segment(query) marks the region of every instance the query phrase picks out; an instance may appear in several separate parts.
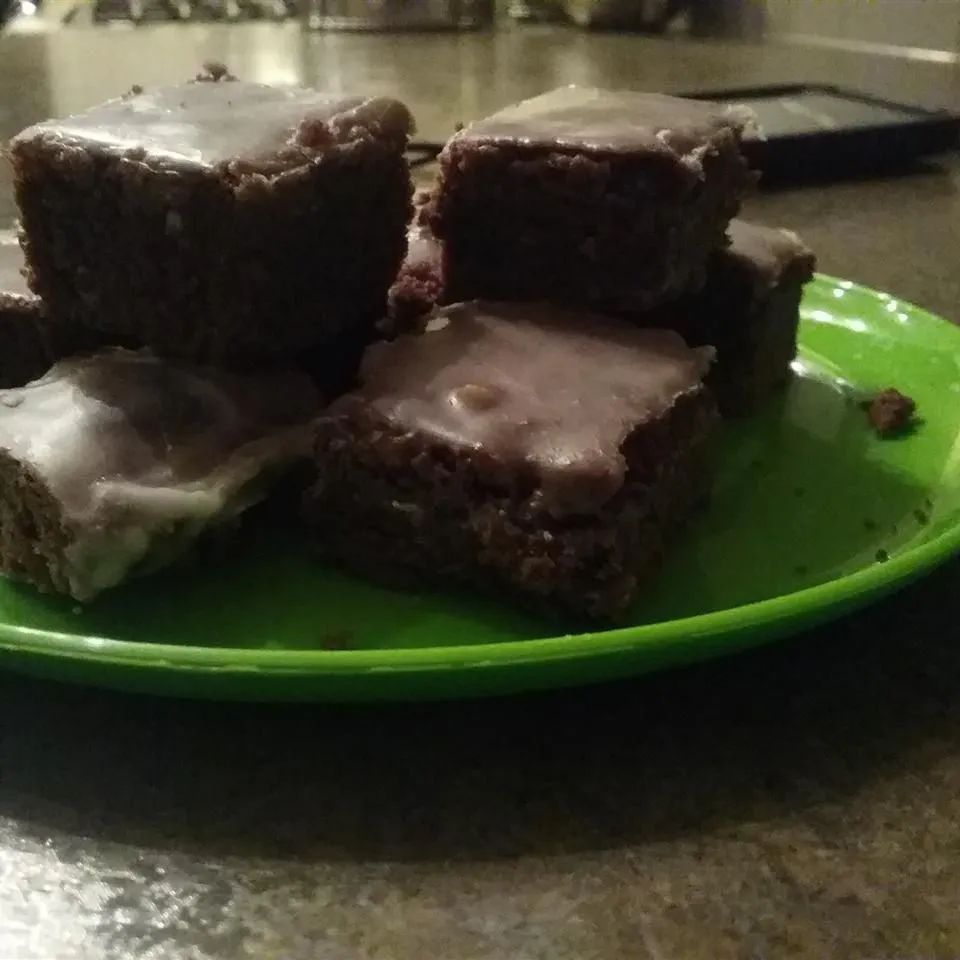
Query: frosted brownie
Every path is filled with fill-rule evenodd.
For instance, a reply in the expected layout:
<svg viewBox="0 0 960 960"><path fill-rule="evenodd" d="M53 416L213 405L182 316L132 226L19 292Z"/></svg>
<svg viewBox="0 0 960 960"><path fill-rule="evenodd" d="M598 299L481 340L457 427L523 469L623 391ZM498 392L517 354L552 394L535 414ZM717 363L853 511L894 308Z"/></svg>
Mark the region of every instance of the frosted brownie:
<svg viewBox="0 0 960 960"><path fill-rule="evenodd" d="M40 300L29 290L22 272L24 266L22 253L15 235L0 233L0 388L22 384L42 374L51 363L41 323L42 307Z"/></svg>
<svg viewBox="0 0 960 960"><path fill-rule="evenodd" d="M625 319L644 326L676 329L693 345L713 344L718 351L708 379L724 415L737 416L755 413L787 378L796 350L800 303L804 284L812 278L816 259L802 240L790 231L733 220L729 228L729 245L715 252L709 260L704 288L651 311L623 313ZM440 265L441 247L429 228L416 221L411 225L409 255L391 291L390 331L420 329L433 308L447 300Z"/></svg>
<svg viewBox="0 0 960 960"><path fill-rule="evenodd" d="M0 573L84 601L134 575L161 566L183 552L204 530L233 522L245 509L265 497L269 481L307 453L319 399L309 379L296 373L244 377L159 360L146 353L116 349L58 363L43 377L21 388L0 391Z"/></svg>
<svg viewBox="0 0 960 960"><path fill-rule="evenodd" d="M443 292L442 267L442 249L429 225L428 205L429 195L418 197L415 212L408 231L407 253L396 278L389 291L387 318L385 323L381 325L381 331L388 336L417 328L425 317L437 304L442 302Z"/></svg>
<svg viewBox="0 0 960 960"><path fill-rule="evenodd" d="M666 307L646 320L649 324L677 326L692 344L712 344L718 353L709 380L724 415L742 415L756 412L788 377L791 363L796 354L799 308L804 285L814 276L815 256L793 232L734 220L729 227L730 245L714 254L703 290Z"/></svg>
<svg viewBox="0 0 960 960"><path fill-rule="evenodd" d="M56 361L79 352L92 350L107 344L112 339L103 334L66 325L51 317L39 297L31 292L25 280L25 262L19 243L14 233L0 231L0 388L19 386L39 377Z"/></svg>
<svg viewBox="0 0 960 960"><path fill-rule="evenodd" d="M377 576L476 585L583 617L614 618L623 613L657 565L672 530L687 514L706 486L703 445L715 417L713 402L702 384L712 351L689 349L675 332L649 330L552 306L473 302L445 307L432 317L425 333L371 346L361 368L361 387L336 401L318 422L316 481L305 497L305 517L323 551L348 567Z"/></svg>
<svg viewBox="0 0 960 960"><path fill-rule="evenodd" d="M617 311L646 309L700 286L710 254L723 243L728 222L738 211L741 197L753 179L739 150L746 121L745 111L660 95L567 86L520 103L466 127L450 140L440 156L441 172L431 223L444 248L444 279L450 299L481 297L509 300L551 300Z"/></svg>
<svg viewBox="0 0 960 960"><path fill-rule="evenodd" d="M338 338L369 329L383 316L387 292L404 254L412 191L404 151L413 120L398 101L240 82L215 73L197 82L131 93L71 117L40 123L15 136L10 149L32 288L54 314L80 327L101 330L160 353L212 362L245 364L296 357L306 350L337 349Z"/></svg>

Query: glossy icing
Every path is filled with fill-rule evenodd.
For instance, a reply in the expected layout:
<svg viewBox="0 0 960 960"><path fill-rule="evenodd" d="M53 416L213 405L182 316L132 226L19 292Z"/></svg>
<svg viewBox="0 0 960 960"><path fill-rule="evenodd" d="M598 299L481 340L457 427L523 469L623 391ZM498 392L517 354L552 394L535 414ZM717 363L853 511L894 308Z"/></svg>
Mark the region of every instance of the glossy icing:
<svg viewBox="0 0 960 960"><path fill-rule="evenodd" d="M689 349L678 334L664 330L644 330L599 316L549 305L472 302L444 307L433 316L426 333L372 346L364 360L361 389L333 406L332 413L360 404L396 428L435 437L442 443L514 470L533 473L545 497L561 510L574 501L582 509L600 506L622 486L627 468L620 448L633 430L667 413L681 396L698 388L711 362L711 348Z"/></svg>
<svg viewBox="0 0 960 960"><path fill-rule="evenodd" d="M266 494L264 478L307 452L311 434L309 424L320 402L309 380L297 374L272 374L246 378L161 361L146 353L115 349L59 362L42 378L21 388L0 391L0 449L35 476L58 504L61 522L72 539L64 559L73 596L84 600L117 583L143 562L170 559L209 525L230 520Z"/></svg>
<svg viewBox="0 0 960 960"><path fill-rule="evenodd" d="M394 99L322 93L299 87L277 87L231 80L196 82L131 93L65 119L46 120L27 129L14 138L13 145L44 138L96 148L140 162L206 169L239 162L271 173L279 162L281 167L292 167L325 150L357 138L362 130L385 136L406 137L414 125L407 108Z"/></svg>
<svg viewBox="0 0 960 960"><path fill-rule="evenodd" d="M703 151L717 136L733 134L739 136L748 122L748 111L659 94L604 90L590 87L566 86L516 104L472 124L456 135L451 143L491 142L593 153L642 154L690 158Z"/></svg>

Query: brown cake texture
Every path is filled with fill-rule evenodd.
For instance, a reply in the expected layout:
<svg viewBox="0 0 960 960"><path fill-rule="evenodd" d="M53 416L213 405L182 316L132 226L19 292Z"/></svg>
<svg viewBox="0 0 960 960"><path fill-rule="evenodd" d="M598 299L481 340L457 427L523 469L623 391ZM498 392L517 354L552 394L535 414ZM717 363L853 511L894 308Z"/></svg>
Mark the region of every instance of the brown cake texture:
<svg viewBox="0 0 960 960"><path fill-rule="evenodd" d="M271 483L308 454L313 433L311 424L321 401L307 376L293 373L240 376L156 358L148 353L111 349L55 364L43 377L17 389L0 390L0 574L84 601L136 574L145 573L178 557L205 531L232 525L245 510L265 497Z"/></svg>
<svg viewBox="0 0 960 960"><path fill-rule="evenodd" d="M72 117L39 123L16 136L10 146L31 286L53 314L80 328L98 330L159 353L220 364L240 366L338 352L342 340L355 341L371 334L405 251L411 187L404 151L413 120L399 101L239 82L215 72L204 81L131 93Z"/></svg>
<svg viewBox="0 0 960 960"><path fill-rule="evenodd" d="M618 618L657 567L670 535L705 491L704 442L716 417L713 400L701 384L712 356L709 349L690 350L675 332L651 330L546 304L469 303L446 306L432 317L425 332L371 346L363 362L360 388L337 400L319 420L315 454L317 478L304 499L304 515L322 551L350 569L412 584L453 582L507 594L542 608L586 618Z"/></svg>
<svg viewBox="0 0 960 960"><path fill-rule="evenodd" d="M716 348L716 359L708 379L724 416L740 416L756 413L787 380L796 353L800 303L804 285L814 276L815 256L795 233L734 219L729 228L730 244L712 255L703 290L666 306L643 319L647 324L677 328L692 345L710 344Z"/></svg>
<svg viewBox="0 0 960 960"><path fill-rule="evenodd" d="M61 322L47 311L41 299L29 289L25 277L25 260L16 235L9 231L0 231L0 388L19 386L39 377L56 361L78 353L92 350L110 343L112 338L96 331L86 330Z"/></svg>
<svg viewBox="0 0 960 960"><path fill-rule="evenodd" d="M21 249L15 236L11 234L0 234L0 388L19 385L42 374L51 364L42 326L42 307L40 299L29 290L23 275L24 263Z"/></svg>
<svg viewBox="0 0 960 960"><path fill-rule="evenodd" d="M717 355L707 380L715 392L722 414L733 417L755 414L788 379L791 361L795 358L803 287L813 276L816 261L812 252L794 232L734 219L728 229L729 244L717 250L708 261L705 284L699 291L649 311L620 313L622 318L642 326L677 330L692 346L713 345ZM433 309L447 301L441 267L442 247L422 215L411 224L408 258L391 291L389 331L420 330Z"/></svg>
<svg viewBox="0 0 960 960"><path fill-rule="evenodd" d="M864 404L869 422L880 437L890 437L899 435L909 430L915 424L916 405L915 401L895 388L891 387L882 390Z"/></svg>
<svg viewBox="0 0 960 960"><path fill-rule="evenodd" d="M710 255L725 242L725 231L753 177L740 153L741 136L750 119L743 110L654 94L566 86L518 104L466 127L451 139L440 156L441 172L430 221L443 246L444 280L450 299L548 300L589 306L604 311L643 311L701 286Z"/></svg>
<svg viewBox="0 0 960 960"><path fill-rule="evenodd" d="M442 270L442 249L429 224L430 193L424 193L416 198L415 212L408 231L407 253L389 293L387 317L380 331L389 336L420 328L425 317L438 305L444 301Z"/></svg>

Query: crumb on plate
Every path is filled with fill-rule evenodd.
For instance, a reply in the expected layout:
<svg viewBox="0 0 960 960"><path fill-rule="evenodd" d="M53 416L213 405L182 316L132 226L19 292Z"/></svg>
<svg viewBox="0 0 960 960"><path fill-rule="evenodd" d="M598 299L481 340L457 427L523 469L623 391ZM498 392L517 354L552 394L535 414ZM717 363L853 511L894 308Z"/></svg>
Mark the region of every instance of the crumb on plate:
<svg viewBox="0 0 960 960"><path fill-rule="evenodd" d="M880 437L894 436L901 433L913 424L916 404L912 398L891 387L881 391L865 404L869 421Z"/></svg>

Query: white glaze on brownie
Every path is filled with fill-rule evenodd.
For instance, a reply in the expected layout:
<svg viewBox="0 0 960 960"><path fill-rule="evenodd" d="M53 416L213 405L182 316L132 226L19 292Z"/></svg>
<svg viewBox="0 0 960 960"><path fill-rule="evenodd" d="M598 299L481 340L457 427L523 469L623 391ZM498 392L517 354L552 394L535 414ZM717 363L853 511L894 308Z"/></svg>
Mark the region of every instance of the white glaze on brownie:
<svg viewBox="0 0 960 960"><path fill-rule="evenodd" d="M606 90L568 85L518 103L470 125L454 137L450 144L486 142L564 151L663 156L693 162L721 136L739 136L749 121L749 112L708 103L658 94Z"/></svg>
<svg viewBox="0 0 960 960"><path fill-rule="evenodd" d="M607 501L624 484L626 465L621 446L633 431L667 414L681 397L698 390L712 360L712 348L691 349L671 330L642 330L633 325L551 305L474 302L449 306L435 313L422 336L407 336L369 348L361 371L361 389L332 405L331 413L361 405L394 428L436 437L438 442L512 470L533 474L544 495L561 513L568 502L593 508Z"/></svg>
<svg viewBox="0 0 960 960"><path fill-rule="evenodd" d="M229 521L265 495L267 479L308 451L311 434L310 422L320 402L309 380L296 373L242 377L161 361L148 354L117 349L59 362L42 378L22 388L0 391L0 449L39 480L57 503L70 541L64 561L72 595L84 600L117 583L143 564L155 565L180 552L207 527Z"/></svg>
<svg viewBox="0 0 960 960"><path fill-rule="evenodd" d="M237 162L272 173L278 164L285 169L304 163L331 148L362 136L364 132L391 137L406 137L414 126L407 107L393 99L323 93L299 87L279 87L229 80L217 82L194 82L133 93L64 119L51 119L28 128L13 139L12 146L44 138L75 146L91 148L147 164L185 168L210 169Z"/></svg>

